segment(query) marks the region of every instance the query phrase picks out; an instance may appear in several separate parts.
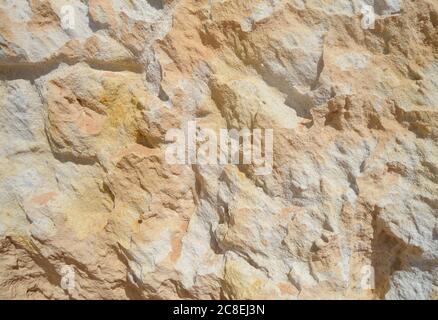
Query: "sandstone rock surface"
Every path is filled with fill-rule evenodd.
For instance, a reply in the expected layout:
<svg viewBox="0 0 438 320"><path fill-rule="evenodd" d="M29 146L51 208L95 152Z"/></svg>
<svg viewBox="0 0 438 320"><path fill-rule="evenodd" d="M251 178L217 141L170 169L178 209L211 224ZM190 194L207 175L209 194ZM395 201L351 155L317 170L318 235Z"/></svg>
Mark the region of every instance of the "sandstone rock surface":
<svg viewBox="0 0 438 320"><path fill-rule="evenodd" d="M4 0L0 0L0 299L438 299L438 1L432 0ZM189 120L212 130L253 128L274 129L272 173L258 176L254 164L224 165L170 164L165 160L166 134L171 128L185 128ZM362 27L363 5L370 5L376 15L373 29ZM66 273L74 272L73 286L65 287Z"/></svg>

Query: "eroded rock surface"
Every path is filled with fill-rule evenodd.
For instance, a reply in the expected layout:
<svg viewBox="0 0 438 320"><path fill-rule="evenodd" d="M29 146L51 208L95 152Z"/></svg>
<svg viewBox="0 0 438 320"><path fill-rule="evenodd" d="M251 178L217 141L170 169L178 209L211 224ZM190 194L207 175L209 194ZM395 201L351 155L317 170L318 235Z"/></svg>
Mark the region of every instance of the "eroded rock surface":
<svg viewBox="0 0 438 320"><path fill-rule="evenodd" d="M0 0L0 298L5 299L220 299L302 299L323 298L394 299L438 299L438 2L434 0L147 0ZM253 164L231 165L169 164L165 159L166 131L186 127L189 120L213 130L254 128L273 129L274 135L272 174L258 175ZM366 4L376 13L374 28L363 28L361 7ZM75 274L73 287L64 287L65 265ZM65 27L66 7L74 13L74 27Z"/></svg>

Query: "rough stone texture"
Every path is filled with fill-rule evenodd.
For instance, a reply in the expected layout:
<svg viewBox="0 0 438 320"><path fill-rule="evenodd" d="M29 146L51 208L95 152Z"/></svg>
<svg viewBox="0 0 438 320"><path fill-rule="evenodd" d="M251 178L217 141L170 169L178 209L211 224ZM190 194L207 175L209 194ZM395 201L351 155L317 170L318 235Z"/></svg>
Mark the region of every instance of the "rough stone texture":
<svg viewBox="0 0 438 320"><path fill-rule="evenodd" d="M322 298L396 299L438 299L438 2L434 0L253 0L70 0L0 0L0 299L152 299L181 298L204 299L299 299ZM164 159L166 130L185 126L191 119L208 128L274 128L274 165L272 175L254 175L254 165L225 166L169 165ZM361 4L372 4L378 16L373 29L361 29ZM75 7L75 29L65 31L61 25L63 4ZM62 266L73 266L76 274L74 290L61 289ZM368 269L375 272L370 287L362 285Z"/></svg>

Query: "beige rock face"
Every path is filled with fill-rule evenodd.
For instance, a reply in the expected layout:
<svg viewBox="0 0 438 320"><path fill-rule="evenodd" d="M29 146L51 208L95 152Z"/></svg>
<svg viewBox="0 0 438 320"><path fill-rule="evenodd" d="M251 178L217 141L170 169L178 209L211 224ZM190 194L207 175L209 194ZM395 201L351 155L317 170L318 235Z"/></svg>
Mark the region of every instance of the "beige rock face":
<svg viewBox="0 0 438 320"><path fill-rule="evenodd" d="M434 0L255 0L88 0L0 0L0 299L181 299L438 299L438 2ZM274 129L272 173L259 176L255 164L170 164L166 159L166 133L175 128L186 128L189 121L209 129ZM375 13L374 28L364 28L362 7L369 4Z"/></svg>

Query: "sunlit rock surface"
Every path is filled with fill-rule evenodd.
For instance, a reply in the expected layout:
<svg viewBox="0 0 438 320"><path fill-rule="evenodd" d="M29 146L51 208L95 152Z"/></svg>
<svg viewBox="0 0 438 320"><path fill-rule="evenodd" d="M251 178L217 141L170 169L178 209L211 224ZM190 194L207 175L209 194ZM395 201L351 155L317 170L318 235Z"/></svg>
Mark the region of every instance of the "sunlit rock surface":
<svg viewBox="0 0 438 320"><path fill-rule="evenodd" d="M0 0L0 299L438 299L438 2L434 0L198 0ZM231 165L170 164L165 160L166 132L173 128L185 128L190 120L210 129L274 129L272 173L259 176L253 164ZM369 5L376 14L373 28L363 28L363 5ZM66 288L66 265L75 275ZM64 21L71 8L74 20Z"/></svg>

